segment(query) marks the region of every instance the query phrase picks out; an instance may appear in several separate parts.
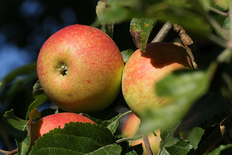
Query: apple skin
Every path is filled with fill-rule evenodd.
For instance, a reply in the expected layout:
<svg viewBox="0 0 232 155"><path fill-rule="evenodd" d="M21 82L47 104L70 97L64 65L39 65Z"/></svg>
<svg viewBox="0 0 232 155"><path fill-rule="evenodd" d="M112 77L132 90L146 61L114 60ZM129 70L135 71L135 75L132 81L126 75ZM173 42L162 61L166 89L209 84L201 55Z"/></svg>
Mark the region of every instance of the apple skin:
<svg viewBox="0 0 232 155"><path fill-rule="evenodd" d="M65 124L67 123L74 122L78 122L87 123L96 124L95 122L88 118L84 116L74 113L67 112L63 112L63 113L52 114L44 117L40 119L34 124L33 123L32 130L32 142L34 142L43 135L49 132L49 131L59 127L62 128L60 129L64 128Z"/></svg>
<svg viewBox="0 0 232 155"><path fill-rule="evenodd" d="M138 128L140 124L141 121L140 120L134 113L131 113L126 120L123 125L122 130L122 135L126 137L132 137ZM157 154L159 150L159 143L157 139L156 138L153 133L150 133L148 136L149 141L151 149L152 149L153 154ZM131 145L134 146L142 143L143 151L144 149L143 154L146 155L146 151L144 143L142 138L137 140L132 141ZM161 141L160 133L160 130L156 130L155 132Z"/></svg>
<svg viewBox="0 0 232 155"><path fill-rule="evenodd" d="M144 111L149 108L156 108L167 104L171 104L173 101L169 98L165 98L157 97L155 90L155 84L167 75L175 70L182 69L191 69L191 62L189 57L187 53L183 48L178 46L171 43L163 42L159 42L157 43L152 43L147 45L147 51L143 52L138 49L131 55L126 64L124 68L122 80L122 92L126 102L132 111L139 117L141 116Z"/></svg>
<svg viewBox="0 0 232 155"><path fill-rule="evenodd" d="M102 31L96 28L89 26L76 24L64 28L52 35L43 45L38 56L37 63L37 71L39 80L45 93L53 103L65 111L72 112L84 112L101 111L110 105L114 100L118 94L121 88L121 81L124 64L121 54L117 46L111 38Z"/></svg>

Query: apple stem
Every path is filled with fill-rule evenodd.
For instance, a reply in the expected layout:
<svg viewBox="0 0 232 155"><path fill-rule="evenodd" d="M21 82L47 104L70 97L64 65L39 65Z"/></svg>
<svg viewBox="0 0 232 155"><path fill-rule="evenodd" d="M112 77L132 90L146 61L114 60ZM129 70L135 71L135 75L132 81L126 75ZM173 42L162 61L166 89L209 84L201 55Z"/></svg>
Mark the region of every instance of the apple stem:
<svg viewBox="0 0 232 155"><path fill-rule="evenodd" d="M68 74L67 73L68 70L66 65L62 65L60 69L60 73L64 76Z"/></svg>

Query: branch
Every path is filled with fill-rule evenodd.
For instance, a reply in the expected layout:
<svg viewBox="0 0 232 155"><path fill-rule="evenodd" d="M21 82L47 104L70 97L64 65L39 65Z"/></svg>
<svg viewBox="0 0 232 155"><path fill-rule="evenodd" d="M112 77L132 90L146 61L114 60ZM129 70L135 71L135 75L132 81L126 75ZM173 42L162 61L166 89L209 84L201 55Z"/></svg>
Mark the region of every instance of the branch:
<svg viewBox="0 0 232 155"><path fill-rule="evenodd" d="M172 27L172 24L171 23L167 21L163 26L155 37L152 41L152 43L155 42L161 42L165 37L169 31Z"/></svg>
<svg viewBox="0 0 232 155"><path fill-rule="evenodd" d="M209 7L209 10L220 15L227 17L229 17L229 13L228 12L224 12L212 7Z"/></svg>
<svg viewBox="0 0 232 155"><path fill-rule="evenodd" d="M214 131L201 143L195 152L196 155L202 155L208 151L216 145L232 128L231 124L232 122L232 114L230 114L230 115L226 117Z"/></svg>

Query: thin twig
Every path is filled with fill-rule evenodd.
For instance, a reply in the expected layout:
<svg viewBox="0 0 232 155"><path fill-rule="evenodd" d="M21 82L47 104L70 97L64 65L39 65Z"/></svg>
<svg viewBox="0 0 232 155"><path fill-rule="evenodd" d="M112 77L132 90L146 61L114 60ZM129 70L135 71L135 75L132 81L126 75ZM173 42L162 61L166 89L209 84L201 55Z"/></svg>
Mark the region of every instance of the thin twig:
<svg viewBox="0 0 232 155"><path fill-rule="evenodd" d="M229 35L228 31L221 26L218 22L212 15L208 15L207 18L209 22L216 31L223 39L228 40L229 39Z"/></svg>
<svg viewBox="0 0 232 155"><path fill-rule="evenodd" d="M228 17L229 15L229 13L228 12L224 12L212 7L209 7L209 10L223 16Z"/></svg>
<svg viewBox="0 0 232 155"><path fill-rule="evenodd" d="M231 124L232 122L232 114L231 114L227 116L213 132L201 143L195 152L196 155L202 155L208 151L216 145L232 128Z"/></svg>
<svg viewBox="0 0 232 155"><path fill-rule="evenodd" d="M11 151L6 151L0 150L0 153L2 153L6 155L12 155L17 153L18 151L18 149L15 149Z"/></svg>
<svg viewBox="0 0 232 155"><path fill-rule="evenodd" d="M148 136L144 136L143 139L145 147L145 148L147 155L153 155L150 145L149 141Z"/></svg>
<svg viewBox="0 0 232 155"><path fill-rule="evenodd" d="M152 41L152 43L155 42L161 42L165 37L169 31L172 27L172 24L171 23L167 21L163 26L155 37Z"/></svg>

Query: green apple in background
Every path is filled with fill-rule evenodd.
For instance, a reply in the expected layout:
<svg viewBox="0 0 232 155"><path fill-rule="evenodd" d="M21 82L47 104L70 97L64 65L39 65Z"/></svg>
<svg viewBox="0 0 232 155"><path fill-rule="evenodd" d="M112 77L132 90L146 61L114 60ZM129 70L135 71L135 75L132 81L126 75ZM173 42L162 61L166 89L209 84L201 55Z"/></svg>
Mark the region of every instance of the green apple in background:
<svg viewBox="0 0 232 155"><path fill-rule="evenodd" d="M54 103L63 110L71 112L85 112L100 111L104 109L112 103L120 91L121 85L122 72L124 67L123 59L117 46L113 40L101 30L90 26L76 24L63 28L54 34L45 42L40 51L37 62L37 71L39 80L44 91L53 103Z"/></svg>
<svg viewBox="0 0 232 155"><path fill-rule="evenodd" d="M141 116L145 109L159 107L166 104L171 104L172 100L168 98L161 98L156 95L155 88L155 84L163 78L168 74L175 70L187 68L191 68L191 64L190 59L187 53L183 48L178 46L171 43L161 42L156 43L152 43L147 45L147 51L143 52L138 49L131 55L126 64L123 72L122 85L122 91L126 102L130 108L137 116Z"/></svg>
<svg viewBox="0 0 232 155"><path fill-rule="evenodd" d="M32 126L32 141L33 143L44 134L48 133L49 131L59 127L62 128L60 129L64 128L65 124L67 123L74 122L78 122L87 123L96 124L95 122L88 118L84 116L77 114L68 112L64 112L62 113L52 114L44 117L40 119L34 124Z"/></svg>

